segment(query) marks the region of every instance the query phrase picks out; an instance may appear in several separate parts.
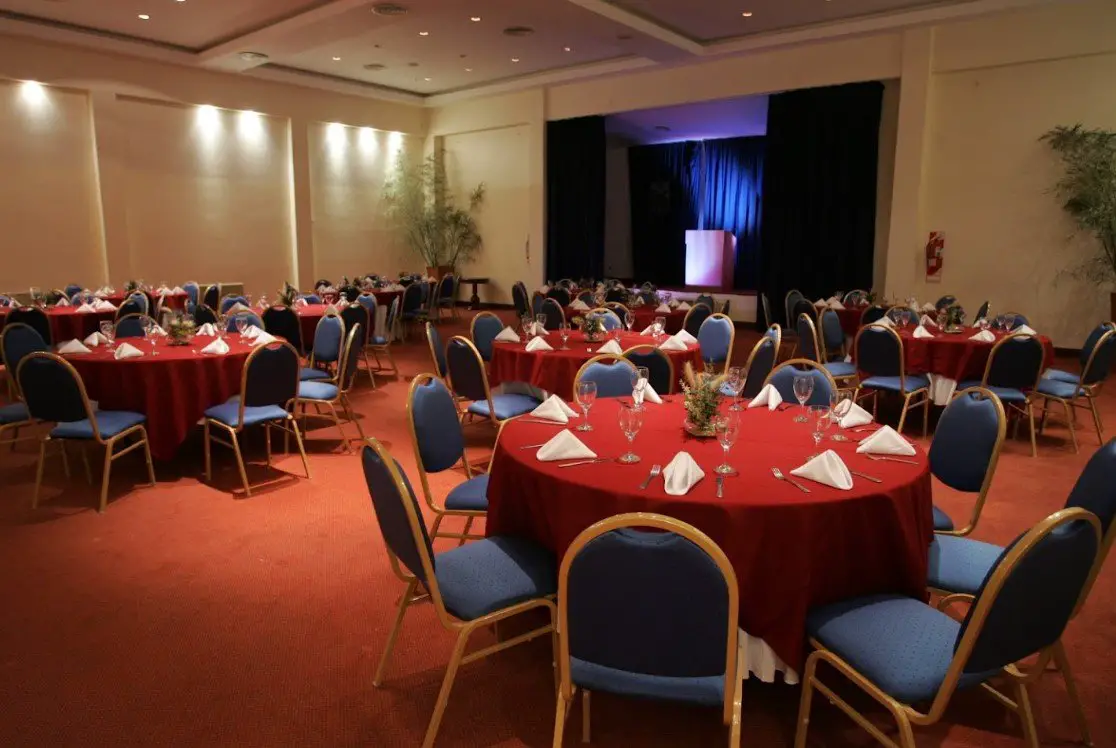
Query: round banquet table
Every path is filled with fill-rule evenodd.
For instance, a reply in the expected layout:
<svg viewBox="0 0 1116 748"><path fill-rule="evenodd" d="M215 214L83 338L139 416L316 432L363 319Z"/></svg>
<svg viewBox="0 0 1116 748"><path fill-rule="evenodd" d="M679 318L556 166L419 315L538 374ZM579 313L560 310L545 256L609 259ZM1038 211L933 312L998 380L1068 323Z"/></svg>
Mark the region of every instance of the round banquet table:
<svg viewBox="0 0 1116 748"><path fill-rule="evenodd" d="M184 311L188 300L188 295L184 292L179 293L169 293L164 295L164 303L163 308L175 311ZM117 292L104 298L119 307L130 294L122 292ZM152 292L148 295L157 302L160 294Z"/></svg>
<svg viewBox="0 0 1116 748"><path fill-rule="evenodd" d="M854 338L859 330L861 318L865 308L869 305L865 304L864 305L848 306L845 309L835 310L841 324L842 329L848 338Z"/></svg>
<svg viewBox="0 0 1116 748"><path fill-rule="evenodd" d="M310 350L312 347L318 323L325 314L330 304L310 304L305 306L296 307L295 310L300 320L302 343L306 350ZM403 291L376 291L377 305L373 335L381 337L388 337L386 330L386 313L393 299L402 295Z"/></svg>
<svg viewBox="0 0 1116 748"><path fill-rule="evenodd" d="M103 410L124 410L143 413L147 416L146 426L152 455L157 460L170 460L208 408L224 402L240 391L242 369L252 347L234 335L226 338L230 351L223 355L207 355L199 352L215 338L197 335L188 346L169 346L165 338L156 342L157 356L152 357L149 343L143 339L128 339L129 343L145 353L141 358L116 360L106 347L96 347L91 353L64 356L82 376L89 397Z"/></svg>
<svg viewBox="0 0 1116 748"><path fill-rule="evenodd" d="M673 309L670 313L657 313L654 307L643 306L630 309L634 318L633 330L640 331L653 324L656 317L661 316L665 317L665 333L672 334L679 332L682 328L688 310ZM584 316L587 312L583 310L578 310L567 306L564 310L565 317L568 323L576 316Z"/></svg>
<svg viewBox="0 0 1116 748"><path fill-rule="evenodd" d="M824 446L837 452L850 468L881 479L879 485L854 476L854 487L846 492L798 478L811 492L806 494L772 476L772 465L786 473L805 462L813 451L812 426L793 422L794 409L771 411L761 408L741 412L741 434L728 460L740 473L726 478L723 500L715 498L715 468L723 459L717 440L692 438L681 429L684 411L680 395L664 397L664 405L645 404L644 424L633 445L643 460L632 467L612 461L566 468L536 460L536 450L518 447L546 442L558 432L554 426L511 420L503 429L495 450L488 492L487 534L511 534L531 538L561 556L579 533L601 519L626 512L654 512L677 518L698 527L722 548L734 566L740 593L740 627L748 634L749 669L767 681L785 666L800 671L805 659L805 619L810 607L874 593L899 593L925 597L928 549L933 533L931 483L926 454L916 448L915 464L869 460L855 453L857 443L825 441ZM573 432L600 457L617 458L626 447L617 423L618 399L599 399L590 412L591 433ZM667 496L661 477L644 490L639 488L653 464L666 466L678 451L687 450L706 474L686 496ZM771 650L783 663L771 665Z"/></svg>
<svg viewBox="0 0 1116 748"><path fill-rule="evenodd" d="M101 322L106 321L112 322L115 318L116 310L100 312L77 312L75 307L50 307L45 310L50 324L53 343L59 343L75 339L83 339L94 332L98 331ZM9 310L4 308L0 310L0 323L5 322Z"/></svg>
<svg viewBox="0 0 1116 748"><path fill-rule="evenodd" d="M571 332L568 341L568 350L561 350L561 339L558 333L551 332L544 336L554 351L526 351L526 343L495 342L489 369L489 384L494 387L504 383L521 382L529 384L547 393L554 393L564 398L570 398L577 373L583 364L598 354L598 349L605 344L606 340L589 343L581 332ZM681 378L684 364L689 361L698 372L702 370L700 345L688 343L686 351L665 351L674 363L676 378ZM624 332L620 338L620 347L625 350L638 345L655 345L653 336Z"/></svg>

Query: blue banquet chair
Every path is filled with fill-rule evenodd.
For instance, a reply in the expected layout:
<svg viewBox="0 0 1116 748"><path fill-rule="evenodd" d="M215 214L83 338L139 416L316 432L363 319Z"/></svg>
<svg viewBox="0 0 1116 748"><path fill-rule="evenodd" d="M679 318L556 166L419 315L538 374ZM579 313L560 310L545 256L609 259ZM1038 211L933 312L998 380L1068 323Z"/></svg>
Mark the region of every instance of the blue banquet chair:
<svg viewBox="0 0 1116 748"><path fill-rule="evenodd" d="M1037 456L1036 434L1033 403L1033 396L1039 384L1045 356L1044 346L1036 336L1012 334L998 341L991 350L982 379L963 381L958 386L961 390L977 386L990 390L995 393L1001 402L1029 420L1032 456Z"/></svg>
<svg viewBox="0 0 1116 748"><path fill-rule="evenodd" d="M714 298L708 294L701 294L694 299L694 305L703 304L708 307L710 311L714 311L717 309Z"/></svg>
<svg viewBox="0 0 1116 748"><path fill-rule="evenodd" d="M605 307L598 307L586 313L586 318L595 317L601 318L604 329L609 332L623 328L623 323L620 317L612 310Z"/></svg>
<svg viewBox="0 0 1116 748"><path fill-rule="evenodd" d="M367 356L367 348L371 340L370 338L373 320L369 315L366 307L358 303L352 303L341 310L340 315L345 325L345 330L351 330L359 324L361 333L357 341L358 346L357 363L363 360L371 385L375 389L375 383L372 365Z"/></svg>
<svg viewBox="0 0 1116 748"><path fill-rule="evenodd" d="M696 304L688 310L683 320L682 329L697 338L700 330L706 319L710 317L713 313L711 309L703 304Z"/></svg>
<svg viewBox="0 0 1116 748"><path fill-rule="evenodd" d="M737 577L727 556L708 536L689 524L660 514L632 513L603 519L582 532L566 550L558 576L558 664L560 676L553 745L562 746L565 723L579 688L582 693L583 743L590 740L590 693L602 692L642 699L674 701L721 709L723 723L730 728L730 747L740 745L742 681L738 674L739 597Z"/></svg>
<svg viewBox="0 0 1116 748"><path fill-rule="evenodd" d="M542 305L545 299L545 295L538 291L535 291L531 296L531 315L533 319L538 314L542 313Z"/></svg>
<svg viewBox="0 0 1116 748"><path fill-rule="evenodd" d="M857 370L855 364L842 361L827 361L824 349L821 344L812 316L808 314L800 314L796 323L796 329L798 337L798 347L797 354L801 357L816 361L832 375L835 381L844 384L849 384L857 375ZM835 317L835 313L828 309ZM840 331L839 319L838 330Z"/></svg>
<svg viewBox="0 0 1116 748"><path fill-rule="evenodd" d="M81 377L69 362L54 354L38 351L27 354L20 363L17 378L30 417L38 421L50 422L56 424L41 440L32 507L38 506L48 444L58 442L64 456L64 442L72 441L102 445L105 451L101 491L98 512L106 510L112 463L117 459L137 449L143 448L150 485L155 486L155 478L145 426L146 415L132 412L95 410L88 397Z"/></svg>
<svg viewBox="0 0 1116 748"><path fill-rule="evenodd" d="M66 298L72 298L76 294L81 293L84 287L78 284L72 283L65 286L64 293Z"/></svg>
<svg viewBox="0 0 1116 748"><path fill-rule="evenodd" d="M215 310L218 308L222 294L220 284L212 284L206 288L202 296L202 303L210 308Z"/></svg>
<svg viewBox="0 0 1116 748"><path fill-rule="evenodd" d="M246 297L239 295L230 295L225 296L220 302L219 310L221 314L227 314L231 308L238 304L249 307L250 305Z"/></svg>
<svg viewBox="0 0 1116 748"><path fill-rule="evenodd" d="M219 325L219 318L212 308L204 304L200 304L194 310L193 315L196 325L200 326L208 323L214 325L215 327Z"/></svg>
<svg viewBox="0 0 1116 748"><path fill-rule="evenodd" d="M471 422L475 419L485 419L498 426L500 422L530 412L541 403L535 396L515 393L492 394L487 375L480 353L470 340L460 336L454 336L448 341L446 356L450 382L455 396L468 403L461 415L463 423Z"/></svg>
<svg viewBox="0 0 1116 748"><path fill-rule="evenodd" d="M580 381L591 381L597 383L597 397L606 398L631 396L633 389L633 378L636 368L626 357L610 354L596 355L584 363L579 369L573 383L572 399L576 401Z"/></svg>
<svg viewBox="0 0 1116 748"><path fill-rule="evenodd" d="M43 310L37 307L29 307L17 306L10 309L5 318L5 326L21 323L33 328L48 346L54 342L52 338L52 330L49 317Z"/></svg>
<svg viewBox="0 0 1116 748"><path fill-rule="evenodd" d="M818 335L821 353L823 354L823 361L829 361L836 357L838 362L842 362L846 356L846 336L839 317L836 311L832 309L819 309L818 314L819 319L818 328Z"/></svg>
<svg viewBox="0 0 1116 748"><path fill-rule="evenodd" d="M345 338L345 321L335 312L328 312L321 318L316 326L309 367L305 367L300 370L299 379L303 381L321 380L322 381L330 380L334 377L328 370L319 367L336 364L340 359Z"/></svg>
<svg viewBox="0 0 1116 748"><path fill-rule="evenodd" d="M143 338L145 334L145 330L147 326L153 323L152 319L145 315L136 313L126 315L117 319L114 329L114 336L116 339L133 338Z"/></svg>
<svg viewBox="0 0 1116 748"><path fill-rule="evenodd" d="M1098 518L1082 508L1057 511L1012 543L992 564L967 616L961 622L917 599L894 594L879 594L842 601L809 610L806 629L813 651L806 663L795 746L805 746L813 691L818 691L884 744L897 745L861 713L819 678L818 665L825 662L887 709L898 723L899 743L904 748L915 748L912 725L928 725L940 721L954 692L980 686L1020 716L1026 744L1039 746L1027 685L1039 679L1053 655L1068 623L1080 605L1099 554L1101 530ZM1014 691L1014 699L998 691L989 681L1002 676ZM1022 670L1017 663L1037 654L1037 663ZM913 704L927 705L924 712Z"/></svg>
<svg viewBox="0 0 1116 748"><path fill-rule="evenodd" d="M302 294L298 297L310 305L319 305L323 303L321 297L315 293L310 293L306 294Z"/></svg>
<svg viewBox="0 0 1116 748"><path fill-rule="evenodd" d="M1110 329L1100 336L1088 358L1078 379L1070 383L1059 378L1045 377L1039 380L1036 393L1042 400L1042 416L1039 427L1045 426L1051 403L1060 403L1064 409L1075 452L1079 451L1075 427L1075 408L1088 408L1092 415L1099 443L1104 443L1103 427L1095 401L1100 387L1107 378L1116 355L1116 332Z"/></svg>
<svg viewBox="0 0 1116 748"><path fill-rule="evenodd" d="M487 473L475 474L467 459L464 437L455 400L443 379L427 374L419 374L412 382L409 393L407 414L423 495L435 518L430 531L432 538L444 537L458 539L463 543L467 539L482 539L483 535L470 534L474 520L485 516L488 506L487 492L489 477ZM428 476L450 470L460 462L467 478L450 490L441 504L435 501ZM448 517L464 517L464 529L458 533L441 531L442 521Z"/></svg>
<svg viewBox="0 0 1116 748"><path fill-rule="evenodd" d="M702 359L707 370L720 371L725 370L731 361L734 347L735 335L735 327L731 319L722 313L712 313L701 324L696 335L700 347Z"/></svg>
<svg viewBox="0 0 1116 748"><path fill-rule="evenodd" d="M1082 372L1086 369L1090 356L1105 333L1111 330L1116 330L1116 323L1105 321L1096 326L1088 335L1079 353L1079 364ZM1054 368L1049 368L1043 371L1043 377L1073 384L1078 382L1081 374Z"/></svg>
<svg viewBox="0 0 1116 748"><path fill-rule="evenodd" d="M443 277L440 283L437 305L436 310L437 318L441 319L441 311L444 309L449 310L451 318L456 319L458 315L456 302L458 297L459 283L459 278L455 274L451 273Z"/></svg>
<svg viewBox="0 0 1116 748"><path fill-rule="evenodd" d="M23 323L14 323L5 326L0 332L0 361L8 375L9 390L14 402L0 406L0 443L11 443L13 450L15 442L20 441L19 433L22 428L31 425L33 421L19 391L17 376L19 365L28 354L35 352L44 352L50 349L34 329ZM5 436L6 432L11 432L11 437Z"/></svg>
<svg viewBox="0 0 1116 748"><path fill-rule="evenodd" d="M368 351L372 353L376 363L376 372L389 372L398 373L398 367L395 362L391 349L391 345L394 340L400 305L400 298L395 296L388 308L385 318L384 336L376 335L374 330L369 339ZM385 367L380 359L381 354L386 356L391 368Z"/></svg>
<svg viewBox="0 0 1116 748"><path fill-rule="evenodd" d="M187 281L182 287L187 297L188 304L196 306L200 300L200 287L197 281Z"/></svg>
<svg viewBox="0 0 1116 748"><path fill-rule="evenodd" d="M337 412L338 405L345 414L347 420L356 425L361 440L365 439L362 427L354 412L348 397L353 388L358 371L360 357L363 352L363 329L358 321L349 330L342 357L338 365L338 375L336 383L318 380L300 381L294 411L302 411L303 433L306 433L305 420L308 405L313 405L320 415L322 406L327 406L337 428L346 452L352 451L349 439L346 436Z"/></svg>
<svg viewBox="0 0 1116 748"><path fill-rule="evenodd" d="M648 377L649 383L659 395L667 395L673 392L677 378L673 361L667 353L653 345L636 345L623 352L623 356L635 367L643 367L648 369Z"/></svg>
<svg viewBox="0 0 1116 748"><path fill-rule="evenodd" d="M521 318L530 313L530 304L528 295L525 284L521 281L517 281L512 288L513 303L517 318Z"/></svg>
<svg viewBox="0 0 1116 748"><path fill-rule="evenodd" d="M124 300L116 311L115 316L115 320L119 320L126 316L135 314L144 315L148 314L146 296L140 293L133 293Z"/></svg>
<svg viewBox="0 0 1116 748"><path fill-rule="evenodd" d="M240 311L227 317L226 326L226 331L229 333L237 332L237 321L243 319L245 323L246 328L254 326L261 330L265 330L265 324L259 315L252 311Z"/></svg>
<svg viewBox="0 0 1116 748"><path fill-rule="evenodd" d="M775 365L781 342L781 329L777 323L773 323L761 338L754 346L745 365L745 381L741 396L745 398L753 398L759 393Z"/></svg>
<svg viewBox="0 0 1116 748"><path fill-rule="evenodd" d="M797 403L793 388L795 377L802 375L810 376L814 381L814 388L805 406L829 406L838 391L837 385L828 371L815 361L801 358L787 360L773 369L764 382L772 384L779 393L783 401L789 403Z"/></svg>
<svg viewBox="0 0 1116 748"><path fill-rule="evenodd" d="M1007 419L1002 403L993 391L985 388L973 387L957 392L940 417L928 453L931 474L948 487L956 491L976 496L968 520L963 527L957 528L952 518L937 506L933 506L934 530L939 533L961 536L969 535L976 527L990 488L1006 433Z"/></svg>
<svg viewBox="0 0 1116 748"><path fill-rule="evenodd" d="M572 300L568 288L562 287L560 285L552 288L546 294L547 298L554 300L561 307L568 306Z"/></svg>
<svg viewBox="0 0 1116 748"><path fill-rule="evenodd" d="M588 289L580 291L577 295L577 300L579 300L591 307L596 303L595 295L593 290Z"/></svg>
<svg viewBox="0 0 1116 748"><path fill-rule="evenodd" d="M470 327L470 336L483 361L487 362L492 360L492 347L496 337L503 329L504 325L497 315L491 312L480 312L473 317Z"/></svg>
<svg viewBox="0 0 1116 748"><path fill-rule="evenodd" d="M786 294L784 298L784 318L787 328L793 328L797 316L796 309L798 304L805 299L804 295L797 289L791 289Z"/></svg>
<svg viewBox="0 0 1116 748"><path fill-rule="evenodd" d="M436 374L440 378L445 379L447 375L447 369L445 353L445 347L442 341L441 337L433 323L427 322L425 327L427 340Z"/></svg>
<svg viewBox="0 0 1116 748"><path fill-rule="evenodd" d="M404 340L406 340L408 323L424 322L427 315L424 305L428 285L419 281L408 286L403 293L400 317Z"/></svg>
<svg viewBox="0 0 1116 748"><path fill-rule="evenodd" d="M271 465L271 428L278 427L288 434L294 434L307 478L311 475L300 431L290 409L299 393L299 355L289 343L278 341L271 344L258 347L248 355L242 371L240 393L221 404L207 409L204 414L204 445L205 475L207 482L212 480L211 441L229 447L234 452L246 496L252 495L238 436L245 428L260 425L265 426L266 462ZM225 441L215 435L214 430L227 435L230 441Z"/></svg>
<svg viewBox="0 0 1116 748"><path fill-rule="evenodd" d="M434 709L421 748L433 747L459 666L507 648L554 632L555 606L551 599L556 591L556 561L550 552L526 539L509 536L493 536L435 554L411 485L398 463L376 439L368 439L362 453L362 465L371 501L394 574L406 585L372 685L381 686L407 609L416 603L431 602L440 625L458 635ZM547 614L548 622L504 641L497 642L465 654L472 633L517 615L540 608Z"/></svg>
<svg viewBox="0 0 1116 748"><path fill-rule="evenodd" d="M274 336L283 338L301 353L303 349L301 338L301 325L296 312L289 307L281 306L270 306L262 312L261 318L264 330Z"/></svg>
<svg viewBox="0 0 1116 748"><path fill-rule="evenodd" d="M879 394L883 392L900 394L904 400L897 431L902 432L908 411L912 406L923 405L923 437L928 433L930 397L930 378L923 374L907 374L905 370L905 359L902 340L896 331L890 328L872 325L860 328L855 340L854 347L857 369L868 376L860 380L854 394L854 400L858 401L864 397L872 396L873 418L877 416ZM861 395L861 390L867 390L866 394Z"/></svg>
<svg viewBox="0 0 1116 748"><path fill-rule="evenodd" d="M549 331L554 331L559 329L566 321L564 312L559 300L555 298L546 298L542 305L542 313L545 317L545 329Z"/></svg>

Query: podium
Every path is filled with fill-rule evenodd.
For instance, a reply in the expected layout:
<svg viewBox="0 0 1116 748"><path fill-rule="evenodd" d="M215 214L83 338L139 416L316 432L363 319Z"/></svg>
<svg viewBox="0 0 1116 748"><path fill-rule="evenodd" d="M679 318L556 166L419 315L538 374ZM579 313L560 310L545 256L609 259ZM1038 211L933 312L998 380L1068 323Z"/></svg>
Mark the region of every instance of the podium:
<svg viewBox="0 0 1116 748"><path fill-rule="evenodd" d="M686 247L685 282L687 286L702 286L729 289L734 288L736 237L730 232L722 230L687 230L685 235Z"/></svg>

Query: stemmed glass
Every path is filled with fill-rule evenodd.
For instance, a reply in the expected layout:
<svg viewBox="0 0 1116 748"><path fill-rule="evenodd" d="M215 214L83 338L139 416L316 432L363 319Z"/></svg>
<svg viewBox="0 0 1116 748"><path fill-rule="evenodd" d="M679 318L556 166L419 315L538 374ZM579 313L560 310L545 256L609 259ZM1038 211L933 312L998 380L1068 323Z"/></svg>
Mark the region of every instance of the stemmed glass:
<svg viewBox="0 0 1116 748"><path fill-rule="evenodd" d="M793 419L795 423L807 423L808 419L805 412L805 405L812 395L814 388L814 381L812 376L800 374L794 377L793 384L793 391L796 398L803 410L798 416Z"/></svg>
<svg viewBox="0 0 1116 748"><path fill-rule="evenodd" d="M547 314L541 313L535 315L535 322L534 331L536 335L546 335Z"/></svg>
<svg viewBox="0 0 1116 748"><path fill-rule="evenodd" d="M241 339L243 339L245 332L247 328L247 321L245 317L237 317L233 319L237 331Z"/></svg>
<svg viewBox="0 0 1116 748"><path fill-rule="evenodd" d="M646 367L636 367L632 372L633 400L633 407L637 409L642 409L646 389L649 379L649 369Z"/></svg>
<svg viewBox="0 0 1116 748"><path fill-rule="evenodd" d="M663 316L658 316L654 318L654 336L657 343L663 334L664 334L666 318Z"/></svg>
<svg viewBox="0 0 1116 748"><path fill-rule="evenodd" d="M623 329L618 325L609 332L613 340L619 345L620 343Z"/></svg>
<svg viewBox="0 0 1116 748"><path fill-rule="evenodd" d="M32 305L37 306L41 306L40 300L42 296L40 287L30 287L29 294Z"/></svg>
<svg viewBox="0 0 1116 748"><path fill-rule="evenodd" d="M833 415L830 408L826 406L811 406L810 411L813 418L814 426L813 437L815 453L810 456L810 459L817 457L819 453L820 445L824 437L825 431L829 428L833 421Z"/></svg>
<svg viewBox="0 0 1116 748"><path fill-rule="evenodd" d="M621 429L628 441L628 451L617 459L619 463L632 464L640 462L640 457L632 451L634 440L642 425L643 417L643 411L638 408L621 405L618 416Z"/></svg>
<svg viewBox="0 0 1116 748"><path fill-rule="evenodd" d="M561 350L568 350L567 342L570 334L570 327L568 323L562 322L559 326L559 334L562 341Z"/></svg>
<svg viewBox="0 0 1116 748"><path fill-rule="evenodd" d="M114 328L112 321L102 321L99 325L99 330L101 334L105 339L107 345L110 350L113 348Z"/></svg>
<svg viewBox="0 0 1116 748"><path fill-rule="evenodd" d="M634 315L629 311L624 313L624 324L627 331L631 332L633 328L635 320Z"/></svg>
<svg viewBox="0 0 1116 748"><path fill-rule="evenodd" d="M577 403L581 408L583 412L584 420L582 424L577 427L578 431L586 432L594 430L589 422L589 413L597 395L597 384L593 381L580 381L577 388L576 399Z"/></svg>
<svg viewBox="0 0 1116 748"><path fill-rule="evenodd" d="M739 402L739 397L745 385L745 373L742 367L733 366L728 368L725 383L733 394L733 402L729 410L732 411L739 411L743 409Z"/></svg>
<svg viewBox="0 0 1116 748"><path fill-rule="evenodd" d="M530 315L524 315L521 319L521 327L525 337L528 342L530 341L534 328L533 320Z"/></svg>
<svg viewBox="0 0 1116 748"><path fill-rule="evenodd" d="M724 475L735 474L736 470L728 462L730 450L739 436L740 422L739 416L732 414L716 416L713 422L714 430L718 440L724 452L724 462L715 468L716 473Z"/></svg>
<svg viewBox="0 0 1116 748"><path fill-rule="evenodd" d="M153 320L149 318L144 320L143 327L144 336L151 346L151 356L157 356L158 354L155 349L158 336L156 332L156 326Z"/></svg>

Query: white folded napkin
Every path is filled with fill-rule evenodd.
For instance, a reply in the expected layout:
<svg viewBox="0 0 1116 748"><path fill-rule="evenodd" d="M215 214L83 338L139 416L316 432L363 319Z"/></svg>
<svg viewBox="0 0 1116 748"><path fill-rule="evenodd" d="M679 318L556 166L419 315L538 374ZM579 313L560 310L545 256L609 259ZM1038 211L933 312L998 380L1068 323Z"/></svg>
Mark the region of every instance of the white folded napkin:
<svg viewBox="0 0 1116 748"><path fill-rule="evenodd" d="M547 331L545 325L535 322L528 328L530 333L536 335L546 335Z"/></svg>
<svg viewBox="0 0 1116 748"><path fill-rule="evenodd" d="M163 328L157 324L154 324L151 329L151 334L157 336L166 336L167 334Z"/></svg>
<svg viewBox="0 0 1116 748"><path fill-rule="evenodd" d="M678 309L681 310L687 310L691 309L691 305L687 302L683 302L678 305Z"/></svg>
<svg viewBox="0 0 1116 748"><path fill-rule="evenodd" d="M590 308L586 303L579 299L575 299L570 305L570 308L580 311L588 311Z"/></svg>
<svg viewBox="0 0 1116 748"><path fill-rule="evenodd" d="M767 383L746 407L751 408L766 406L769 410L774 411L783 401L781 395L775 387Z"/></svg>
<svg viewBox="0 0 1116 748"><path fill-rule="evenodd" d="M702 480L705 474L688 452L682 450L673 458L663 471L666 494L680 496L684 495L695 485Z"/></svg>
<svg viewBox="0 0 1116 748"><path fill-rule="evenodd" d="M678 338L682 342L686 344L698 344L698 339L687 331L683 329L678 332L674 337Z"/></svg>
<svg viewBox="0 0 1116 748"><path fill-rule="evenodd" d="M602 345L597 351L598 354L607 354L622 355L623 351L619 345L615 340L609 340L606 344Z"/></svg>
<svg viewBox="0 0 1116 748"><path fill-rule="evenodd" d="M240 302L236 302L226 313L230 315L240 312L245 311L252 311L249 307Z"/></svg>
<svg viewBox="0 0 1116 748"><path fill-rule="evenodd" d="M243 337L250 340L256 340L264 331L254 324L250 324L244 330Z"/></svg>
<svg viewBox="0 0 1116 748"><path fill-rule="evenodd" d="M539 288L539 293L544 294L544 295L548 293L550 289L550 287L545 285Z"/></svg>
<svg viewBox="0 0 1116 748"><path fill-rule="evenodd" d="M662 400L660 396L648 381L641 379L644 383L643 394L643 398L645 402L650 402L654 404L662 404Z"/></svg>
<svg viewBox="0 0 1116 748"><path fill-rule="evenodd" d="M890 318L885 315L871 324L873 325L891 328L894 328L894 322Z"/></svg>
<svg viewBox="0 0 1116 748"><path fill-rule="evenodd" d="M847 399L838 404L835 411L839 419L837 424L842 428L852 428L869 424L873 422L872 416L868 411L852 401L851 399Z"/></svg>
<svg viewBox="0 0 1116 748"><path fill-rule="evenodd" d="M841 302L841 301L835 298L831 298L827 303L827 308L833 310L844 310L845 306Z"/></svg>
<svg viewBox="0 0 1116 748"><path fill-rule="evenodd" d="M171 289L164 285L157 289L156 293L161 296L165 296L171 293Z"/></svg>
<svg viewBox="0 0 1116 748"><path fill-rule="evenodd" d="M171 293L175 295L185 295L185 291L181 286L176 286L172 289Z"/></svg>
<svg viewBox="0 0 1116 748"><path fill-rule="evenodd" d="M640 334L643 335L653 335L655 328L655 324L653 323L642 330Z"/></svg>
<svg viewBox="0 0 1116 748"><path fill-rule="evenodd" d="M94 313L97 311L93 304L85 303L76 309L76 313Z"/></svg>
<svg viewBox="0 0 1116 748"><path fill-rule="evenodd" d="M559 423L568 423L570 418L577 417L577 413L557 395L550 395L547 399L529 414L532 416L540 419L553 421Z"/></svg>
<svg viewBox="0 0 1116 748"><path fill-rule="evenodd" d="M196 335L205 336L217 336L217 331L212 323L205 323L196 330Z"/></svg>
<svg viewBox="0 0 1116 748"><path fill-rule="evenodd" d="M870 436L861 441L857 449L857 453L866 454L874 454L912 456L916 455L916 450L909 442L889 426L885 425Z"/></svg>
<svg viewBox="0 0 1116 748"><path fill-rule="evenodd" d="M109 342L107 338L101 332L97 331L92 333L83 341L85 345L95 347Z"/></svg>
<svg viewBox="0 0 1116 748"><path fill-rule="evenodd" d="M933 303L927 302L921 307L921 311L926 312L931 312L936 311L936 307Z"/></svg>
<svg viewBox="0 0 1116 748"><path fill-rule="evenodd" d="M986 329L971 336L970 335L970 340L985 342L995 342L995 335Z"/></svg>
<svg viewBox="0 0 1116 748"><path fill-rule="evenodd" d="M309 304L305 298L299 297L294 301L294 306L300 308L309 306Z"/></svg>
<svg viewBox="0 0 1116 748"><path fill-rule="evenodd" d="M598 456L582 442L570 431L564 429L553 437L537 451L536 456L539 461L552 461L583 458L588 459L594 459Z"/></svg>
<svg viewBox="0 0 1116 748"><path fill-rule="evenodd" d="M73 339L59 346L58 351L59 354L85 354L91 352L89 348L85 346L82 342L76 339Z"/></svg>
<svg viewBox="0 0 1116 748"><path fill-rule="evenodd" d="M924 314L920 317L919 324L922 326L926 326L928 325L937 327L937 322L926 314Z"/></svg>
<svg viewBox="0 0 1116 748"><path fill-rule="evenodd" d="M913 337L921 339L928 338L932 338L935 336L933 334L926 330L924 326L920 325L914 330Z"/></svg>
<svg viewBox="0 0 1116 748"><path fill-rule="evenodd" d="M673 309L681 308L681 303L677 300L672 298L666 305Z"/></svg>
<svg viewBox="0 0 1116 748"><path fill-rule="evenodd" d="M213 354L222 355L228 353L229 347L225 341L221 338L217 338L200 351L204 354Z"/></svg>
<svg viewBox="0 0 1116 748"><path fill-rule="evenodd" d="M827 300L823 299L819 299L815 301L813 305L816 307L824 307L828 304Z"/></svg>
<svg viewBox="0 0 1116 748"><path fill-rule="evenodd" d="M251 345L256 346L262 346L269 345L278 341L278 339L265 331L259 331L258 335L252 339Z"/></svg>
<svg viewBox="0 0 1116 748"><path fill-rule="evenodd" d="M516 343L520 342L520 336L509 326L505 326L495 337L495 341L506 342L512 342Z"/></svg>
<svg viewBox="0 0 1116 748"><path fill-rule="evenodd" d="M57 307L68 307L72 305L69 299L64 296L58 300L55 305Z"/></svg>
<svg viewBox="0 0 1116 748"><path fill-rule="evenodd" d="M790 471L792 475L842 490L849 490L853 487L852 477L847 467L839 456L832 450L826 450L803 465Z"/></svg>
<svg viewBox="0 0 1116 748"><path fill-rule="evenodd" d="M99 312L110 311L114 311L118 308L111 303L103 299L96 299L93 304L94 309Z"/></svg>
<svg viewBox="0 0 1116 748"><path fill-rule="evenodd" d="M1012 330L1012 334L1021 335L1037 335L1036 331L1028 325L1024 324Z"/></svg>
<svg viewBox="0 0 1116 748"><path fill-rule="evenodd" d="M658 347L663 350L683 351L687 350L687 345L675 336L671 336L662 342Z"/></svg>
<svg viewBox="0 0 1116 748"><path fill-rule="evenodd" d="M134 358L144 356L143 352L128 343L124 342L115 350L114 358L118 360Z"/></svg>
<svg viewBox="0 0 1116 748"><path fill-rule="evenodd" d="M542 351L552 351L553 349L543 337L535 337L526 345L526 350L531 352Z"/></svg>
<svg viewBox="0 0 1116 748"><path fill-rule="evenodd" d="M666 304L660 304L654 311L658 313L668 314L671 312L671 308Z"/></svg>
<svg viewBox="0 0 1116 748"><path fill-rule="evenodd" d="M95 298L103 298L110 294L104 289L100 289L93 294Z"/></svg>

